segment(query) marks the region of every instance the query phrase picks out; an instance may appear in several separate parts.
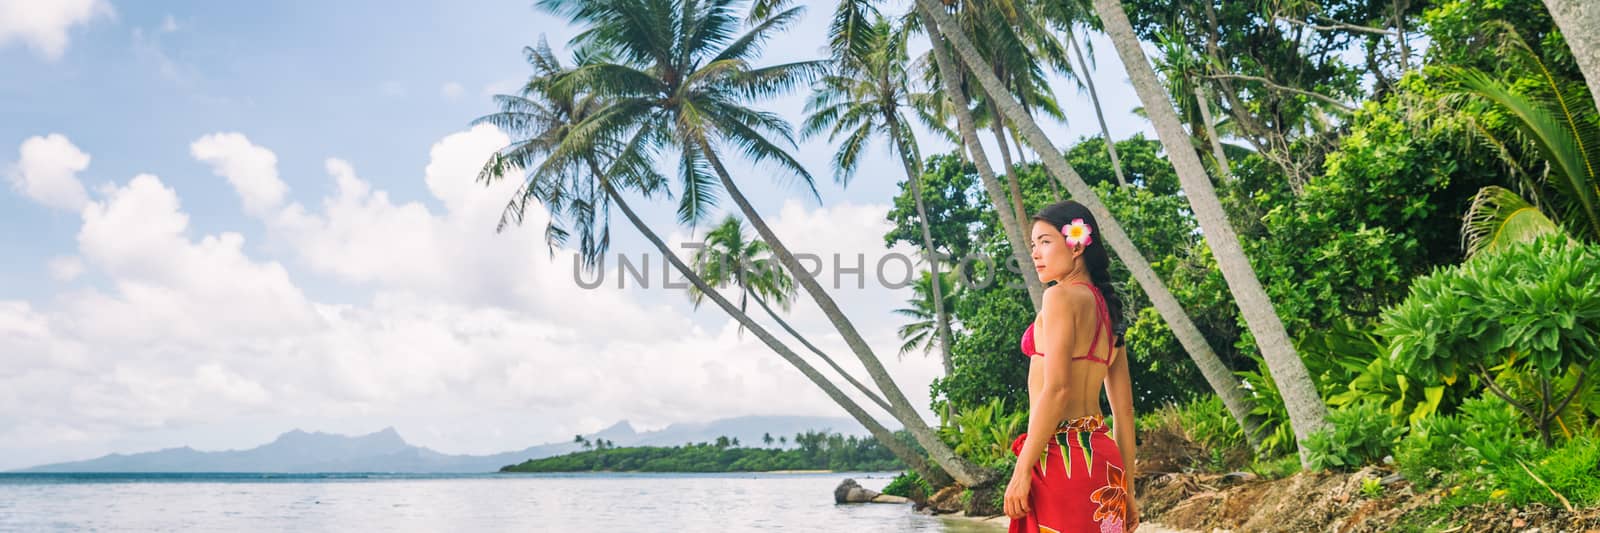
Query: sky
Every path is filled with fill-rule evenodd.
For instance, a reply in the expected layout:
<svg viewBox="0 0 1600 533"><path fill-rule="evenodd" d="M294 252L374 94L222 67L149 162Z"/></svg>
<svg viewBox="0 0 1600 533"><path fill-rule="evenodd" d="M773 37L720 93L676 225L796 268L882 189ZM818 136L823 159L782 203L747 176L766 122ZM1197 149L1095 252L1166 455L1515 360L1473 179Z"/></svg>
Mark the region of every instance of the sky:
<svg viewBox="0 0 1600 533"><path fill-rule="evenodd" d="M617 212L604 284L589 290L578 285L571 250L547 250L541 231L548 214L534 207L523 225L496 234L494 225L516 184L473 181L486 156L510 141L504 132L471 121L494 110L490 95L513 91L530 74L521 50L544 36L561 55L578 29L522 0L457 2L351 0L247 2L84 0L0 0L0 296L0 469L183 446L210 451L254 447L291 428L356 435L394 426L408 442L448 453L495 453L565 439L625 420L642 430L743 415L845 415L842 409L709 302L696 310L681 290L662 284L663 263ZM792 249L869 267L888 254L916 255L906 246L885 247L886 212L904 174L881 145L874 147L847 188L834 183L828 161L837 146L822 138L802 141L793 152L816 177L820 203L773 169L731 158L730 169L756 207ZM830 264L820 278L928 420L927 384L942 371L938 359L915 354L897 359L896 315L911 292L845 274L836 286ZM1130 111L1138 104L1108 41L1091 35L1102 98L1113 137L1152 131ZM772 63L821 57L831 3L814 3L801 23L767 48ZM1069 122L1043 124L1059 147L1098 132L1087 95L1066 80L1054 80ZM786 318L859 377L862 368L815 306L802 298ZM644 218L672 244L697 241L706 229L677 226L670 202L634 200ZM649 263L650 284L618 283L616 257ZM798 124L806 101L804 91L760 104ZM952 148L923 134L925 154Z"/></svg>

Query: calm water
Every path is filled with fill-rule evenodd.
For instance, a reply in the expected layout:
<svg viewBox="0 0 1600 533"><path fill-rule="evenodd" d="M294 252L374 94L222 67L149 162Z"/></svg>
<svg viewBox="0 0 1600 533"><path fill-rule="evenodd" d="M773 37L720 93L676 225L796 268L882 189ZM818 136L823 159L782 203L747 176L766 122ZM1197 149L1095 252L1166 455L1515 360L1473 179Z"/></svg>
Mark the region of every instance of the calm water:
<svg viewBox="0 0 1600 533"><path fill-rule="evenodd" d="M191 474L147 475L95 474L0 474L0 531L98 530L107 531L684 531L990 532L994 530L912 513L909 505L871 504L835 505L831 492L843 478L854 478L866 489L881 490L893 476L885 473L833 473L827 474L503 474L459 476L373 475Z"/></svg>

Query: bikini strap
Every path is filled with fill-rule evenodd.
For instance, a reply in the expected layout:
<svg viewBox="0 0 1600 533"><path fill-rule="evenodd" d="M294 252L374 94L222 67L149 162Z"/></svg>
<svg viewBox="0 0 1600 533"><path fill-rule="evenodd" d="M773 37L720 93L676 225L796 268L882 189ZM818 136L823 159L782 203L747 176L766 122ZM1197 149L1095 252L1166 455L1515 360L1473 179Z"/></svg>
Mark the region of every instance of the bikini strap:
<svg viewBox="0 0 1600 533"><path fill-rule="evenodd" d="M1096 298L1098 311L1097 324L1097 330L1092 337L1091 344L1087 354L1071 358L1075 360L1086 359L1108 365L1111 363L1110 354L1105 358L1101 358L1095 355L1101 329L1106 331L1108 342L1114 342L1111 338L1114 334L1110 329L1107 304L1099 289L1092 284L1080 281L1075 283L1089 287Z"/></svg>

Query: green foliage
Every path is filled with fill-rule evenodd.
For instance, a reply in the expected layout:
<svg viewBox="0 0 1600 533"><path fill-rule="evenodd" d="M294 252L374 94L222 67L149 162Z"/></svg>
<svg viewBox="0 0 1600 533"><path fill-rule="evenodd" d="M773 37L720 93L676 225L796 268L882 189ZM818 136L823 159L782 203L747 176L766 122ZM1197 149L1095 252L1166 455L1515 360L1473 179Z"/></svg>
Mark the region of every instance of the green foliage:
<svg viewBox="0 0 1600 533"><path fill-rule="evenodd" d="M1587 368L1600 350L1600 249L1553 235L1513 246L1416 279L1406 300L1385 312L1378 332L1388 339L1390 360L1399 370L1431 384L1452 382L1473 373L1494 391L1501 391L1490 375L1490 368L1512 369L1539 377L1538 412L1527 402L1512 403L1548 441L1548 424L1558 416L1543 406L1556 406L1562 399L1549 392L1553 374L1575 365Z"/></svg>
<svg viewBox="0 0 1600 533"><path fill-rule="evenodd" d="M1268 480L1281 479L1302 471L1298 455L1292 454L1287 454L1271 458L1258 458L1248 467L1248 471Z"/></svg>
<svg viewBox="0 0 1600 533"><path fill-rule="evenodd" d="M979 205L981 189L975 167L953 153L930 156L922 166L922 182L923 201L934 246L951 257L942 261L941 266L962 258L973 252L980 234L973 230L985 212L993 213ZM919 251L924 247L921 230L921 220L917 212L912 187L902 179L887 218L895 226L884 236L886 246L904 243ZM952 268L944 267L940 270L947 273Z"/></svg>
<svg viewBox="0 0 1600 533"><path fill-rule="evenodd" d="M933 489L926 480L922 479L918 473L909 470L896 476L881 492L887 494L909 498L913 498L918 490L923 497L930 496L934 493Z"/></svg>
<svg viewBox="0 0 1600 533"><path fill-rule="evenodd" d="M958 292L954 315L963 327L954 333L956 338L952 351L953 373L935 378L930 386L934 413L944 413L944 403L949 402L961 413L998 399L1008 405L1028 405L1027 388L1028 361L1019 348L1020 338L1032 317L1032 307L1025 290L994 283L987 287L974 287ZM1004 278L1020 280L1002 269L999 274Z"/></svg>
<svg viewBox="0 0 1600 533"><path fill-rule="evenodd" d="M1366 477L1362 479L1362 485L1360 490L1362 495L1370 499L1377 499L1382 497L1384 493L1384 488L1381 483L1381 479L1376 477Z"/></svg>
<svg viewBox="0 0 1600 533"><path fill-rule="evenodd" d="M1028 413L1025 409L1017 410L1008 410L1005 402L998 398L993 398L988 403L975 407L970 407L961 411L954 426L946 425L940 429L941 438L952 446L956 453L982 466L993 468L1014 460L1010 445L1016 437L1026 431Z"/></svg>
<svg viewBox="0 0 1600 533"><path fill-rule="evenodd" d="M1315 332L1347 317L1370 317L1402 296L1411 278L1439 265L1451 263L1460 256L1459 218L1472 196L1485 182L1487 159L1462 157L1456 141L1435 132L1421 131L1411 115L1414 101L1427 95L1405 92L1363 105L1350 119L1351 129L1325 161L1323 174L1310 180L1298 191L1259 189L1254 200L1269 207L1261 220L1263 234L1251 254L1258 273L1290 331Z"/></svg>
<svg viewBox="0 0 1600 533"><path fill-rule="evenodd" d="M1458 455L1459 437L1465 430L1465 424L1454 416L1428 416L1413 422L1409 433L1396 444L1394 454L1399 471L1415 486L1425 489L1444 483L1448 483L1461 467L1461 459Z"/></svg>
<svg viewBox="0 0 1600 533"><path fill-rule="evenodd" d="M1541 502L1550 506L1561 505L1551 491L1558 493L1575 505L1585 507L1600 502L1600 439L1587 437L1566 442L1561 447L1549 450L1537 459L1500 467L1499 477L1508 493L1505 498L1515 505L1524 505L1531 502Z"/></svg>
<svg viewBox="0 0 1600 533"><path fill-rule="evenodd" d="M1257 430L1262 438L1257 452L1271 456L1289 453L1296 449L1296 439L1289 421L1287 409L1281 394L1274 379L1265 369L1265 364L1259 355L1252 352L1246 354L1255 360L1257 370L1238 371L1234 373L1244 381L1251 392L1251 398L1254 403L1252 413L1262 421Z"/></svg>
<svg viewBox="0 0 1600 533"><path fill-rule="evenodd" d="M1226 409L1221 400L1214 395L1207 395L1196 401L1180 405L1169 404L1153 412L1146 413L1140 416L1137 423L1140 432L1148 432L1160 427L1180 430L1185 437L1208 450L1223 451L1243 445L1245 441L1242 429Z"/></svg>
<svg viewBox="0 0 1600 533"><path fill-rule="evenodd" d="M1374 401L1365 401L1330 410L1328 420L1330 426L1307 436L1307 444L1309 463L1315 469L1353 470L1364 465L1378 462L1389 453L1395 441L1407 431L1407 426L1391 426L1388 411L1382 403Z"/></svg>
<svg viewBox="0 0 1600 533"><path fill-rule="evenodd" d="M503 467L501 472L575 472L598 471L649 472L742 472L805 469L825 469L837 471L878 471L903 470L907 467L875 439L807 431L794 436L795 449L784 449L731 447L733 442L722 437L716 444L701 443L670 447L641 447L605 448L531 460Z"/></svg>
<svg viewBox="0 0 1600 533"><path fill-rule="evenodd" d="M1544 235L1561 232L1559 226L1533 205L1528 203L1521 195L1499 186L1490 186L1482 189L1474 199L1466 214L1463 229L1464 236L1468 243L1468 255L1475 255L1482 252L1492 252L1514 243L1530 241Z"/></svg>
<svg viewBox="0 0 1600 533"><path fill-rule="evenodd" d="M1461 443L1460 458L1481 473L1498 465L1512 464L1515 460L1528 458L1538 445L1527 440L1529 432L1516 410L1503 400L1492 396L1485 396L1464 401L1459 414L1464 423L1463 431L1454 437Z"/></svg>

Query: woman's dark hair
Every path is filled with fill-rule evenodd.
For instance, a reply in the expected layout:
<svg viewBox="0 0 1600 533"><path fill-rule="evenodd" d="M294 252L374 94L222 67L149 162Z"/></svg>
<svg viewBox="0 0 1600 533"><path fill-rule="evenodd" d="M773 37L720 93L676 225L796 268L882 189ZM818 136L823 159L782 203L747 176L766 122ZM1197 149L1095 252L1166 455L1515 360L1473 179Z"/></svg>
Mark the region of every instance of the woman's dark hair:
<svg viewBox="0 0 1600 533"><path fill-rule="evenodd" d="M1121 346L1124 328L1122 322L1122 303L1111 282L1109 271L1109 257L1104 244L1104 235L1090 210L1076 201L1068 200L1051 204L1032 216L1032 220L1044 221L1055 227L1058 231L1076 219L1081 219L1092 228L1091 242L1085 249L1083 256L1091 281L1105 298L1114 339L1113 346Z"/></svg>

